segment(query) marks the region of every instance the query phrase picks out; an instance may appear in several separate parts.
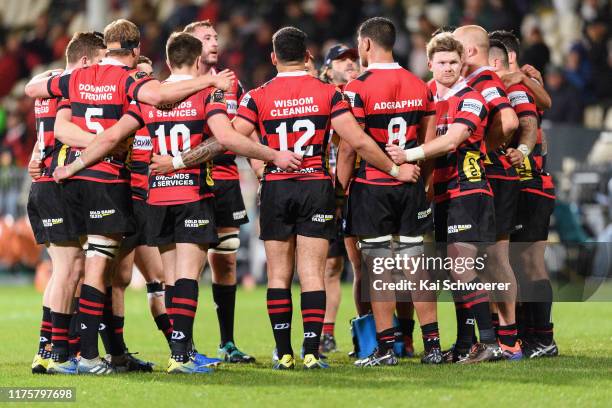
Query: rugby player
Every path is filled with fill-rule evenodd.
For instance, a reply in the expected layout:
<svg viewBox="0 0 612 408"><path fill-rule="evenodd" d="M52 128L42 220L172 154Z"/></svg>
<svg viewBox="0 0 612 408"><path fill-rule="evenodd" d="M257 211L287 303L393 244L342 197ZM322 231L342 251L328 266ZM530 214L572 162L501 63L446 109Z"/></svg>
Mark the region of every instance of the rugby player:
<svg viewBox="0 0 612 408"><path fill-rule="evenodd" d="M271 58L279 73L274 79L244 96L232 125L241 133L250 136L257 128L264 143L280 151L292 151L304 157L298 172L287 172L273 163L268 163L265 170L261 196L261 237L265 242L268 265L268 311L280 359L274 365L274 369L293 369L295 364L290 338L292 307L290 286L295 262L302 287L302 304L304 331L304 368L324 368L328 366L319 358L318 351L325 309L325 295L323 277L325 260L334 228L334 198L331 182L324 160L330 124L341 137L350 136L356 150L375 165L401 180L417 180L414 167L395 167L385 154L362 132L350 112L348 104L334 86L324 84L306 73L305 66L308 56L305 33L295 27L285 27L274 34ZM202 150L183 153L179 158L192 164L210 158L210 151ZM166 171L169 163L157 163L162 171Z"/></svg>
<svg viewBox="0 0 612 408"><path fill-rule="evenodd" d="M239 173L234 152L228 151L213 160L212 176L214 183L212 189L215 196L215 220L220 243L209 248L208 259L212 272L212 291L218 319L220 335L219 356L225 361L231 363L253 363L255 359L237 348L234 338L234 315L236 299L237 280L236 273L237 252L240 245L240 226L249 222L240 187ZM218 34L208 19L189 24L183 31L192 35L202 41L203 47L199 74L216 73L215 67L218 62ZM233 119L244 91L237 78L225 94L228 118Z"/></svg>
<svg viewBox="0 0 612 408"><path fill-rule="evenodd" d="M321 339L321 353L336 351L336 341L334 336L335 322L341 298L340 278L344 267L344 257L346 253L342 231L342 222L343 194L337 195L338 199L336 217L336 235L331 239L325 269L326 309L323 326L323 333ZM359 73L358 66L358 55L357 50L342 44L336 44L330 48L326 56L320 77L324 82L334 84L342 91L348 82L356 78ZM338 136L334 135L331 128L328 162L331 177L335 183L337 150L339 142Z"/></svg>
<svg viewBox="0 0 612 408"><path fill-rule="evenodd" d="M478 251L476 243L490 243L495 239L494 206L491 190L484 171L484 161L486 154L484 138L488 114L485 101L480 93L469 87L461 75L464 52L462 44L449 33L442 33L434 36L427 45L428 65L433 74L436 106L437 136L434 140L403 152L395 146L389 146L387 150L397 163L436 158L433 176L435 232L436 242L447 242L448 257L476 258ZM453 294L456 299L466 299L466 302L457 302L457 308L468 309L476 318L485 317L479 320L480 342L470 352L472 337L459 337L455 347L454 363L470 363L499 359L503 353L496 342L495 334L491 325L488 296L484 291L457 290ZM454 281L480 283L473 268L460 273L452 270L451 275ZM489 324L481 326L481 322Z"/></svg>
<svg viewBox="0 0 612 408"><path fill-rule="evenodd" d="M213 183L208 165L188 167L183 163L180 169L167 176L151 173L149 182L147 217L158 222L147 224L147 244L159 247L167 281L174 286L171 315L173 326L171 341L171 354L167 371L171 373L206 373L211 370L196 363L193 357L192 342L193 326L198 300L198 279L206 261L206 252L210 244L218 244L211 187ZM223 91L207 88L176 103L158 107L141 103L132 103L129 111L113 126L95 138L76 161L68 166L57 168L54 174L55 179L60 181L70 177L100 159L139 127L146 126L153 141L154 154L167 155L171 154L180 158L180 153L197 149L212 132L226 147L239 154L271 162L283 169L295 169L300 161L298 156L290 152L279 152L255 143L233 130L226 113L226 103ZM167 45L168 63L173 74L166 82L187 82L198 75L203 43L190 34L176 33L169 38Z"/></svg>
<svg viewBox="0 0 612 408"><path fill-rule="evenodd" d="M123 239L112 278L112 287L107 288L106 300L111 302L111 310L105 307L102 323L106 326L106 333L100 330L100 335L110 356L112 365L119 371L151 371L153 363L148 363L134 357L127 349L123 336L125 309L125 291L131 281L134 263L145 279L150 311L158 328L169 342L172 330L172 326L165 308L163 283L164 277L159 249L146 245L146 202L148 187L148 165L151 155L152 143L146 128L140 128L131 141L126 163L130 173L130 184L132 196L133 216L136 227L133 232ZM153 75L153 67L150 59L140 54L135 68L149 77Z"/></svg>
<svg viewBox="0 0 612 408"><path fill-rule="evenodd" d="M365 128L369 139L381 147L396 143L402 149L411 147L435 137L435 110L431 94L423 82L394 61L392 51L395 41L396 30L392 22L385 18L375 17L364 22L358 29L358 48L361 65L366 68L365 72L346 86L345 93L351 101L352 110L359 123ZM350 187L346 225L346 232L359 238L360 247L365 256L376 248L396 248L400 255L414 256L422 253L423 235L431 223L430 210L425 195L423 179L419 177L408 183L399 181L382 172L365 157L361 155L360 167ZM371 356L354 362L356 366L365 367L397 364L397 358L393 351L396 336L393 321L393 313L396 307L396 301L382 301L372 298L371 305L376 324L378 346ZM441 356L436 311L435 297L427 299L427 294L421 294L414 304L421 326L425 348L422 363L441 363ZM355 159L355 152L348 143L341 142L338 160L338 180L345 189L352 176Z"/></svg>
<svg viewBox="0 0 612 408"><path fill-rule="evenodd" d="M518 114L521 121L521 128L529 126L530 131L535 132L535 144L527 155L519 154L508 148L508 154L518 155L515 166L518 168L521 190L518 203L518 230L511 235L511 242L518 243L521 284L521 291L525 300L537 298L537 302L524 301L520 308L527 331L521 339L523 352L526 357L531 358L558 355L558 349L553 337L552 308L553 293L544 260L550 217L554 208L555 194L552 177L545 170L545 136L541 128L541 110L536 112L536 108L545 109L550 106L550 97L537 79L540 74L529 67L524 68L528 75L523 74L517 63L520 49L520 42L514 34L504 31L495 31L490 34L491 41L499 41L506 49L508 57L506 65L503 52L499 54L503 69L501 75L502 79L516 73L523 80L508 87L508 96Z"/></svg>
<svg viewBox="0 0 612 408"><path fill-rule="evenodd" d="M37 243L46 245L52 264L52 275L43 295L43 311L38 352L35 356L32 365L32 373L64 373L71 374L76 372L76 360L70 359L68 336L70 323L73 318L72 300L83 268L82 253L77 237L71 233L61 196L60 187L53 182L52 173L57 165L61 165L62 144L54 137L54 122L60 102L60 98L36 98L35 103L35 112L37 139L29 166L29 171L33 179L27 206L28 215ZM103 57L104 45L101 36L91 32L76 32L66 47L66 71L97 64ZM36 79L47 78L49 73L44 73Z"/></svg>
<svg viewBox="0 0 612 408"><path fill-rule="evenodd" d="M512 165L519 170L523 166L525 157L534 149L538 136L538 114L533 95L527 87L521 84L516 84L507 88L508 97L512 106L519 117L519 127L506 150L506 156ZM517 330L515 313L516 307L516 290L512 290L511 296L499 307L500 317L507 323L497 328L499 342L505 358L513 360L522 358L521 346L517 338ZM489 64L496 73L501 77L509 72L509 58L506 46L500 40L490 39ZM498 280L502 277L491 276L494 280ZM503 311L509 311L505 317Z"/></svg>
<svg viewBox="0 0 612 408"><path fill-rule="evenodd" d="M481 93L487 104L488 118L485 139L488 153L485 162L485 171L494 195L496 236L495 244L487 247L488 256L487 260L488 274L503 282L513 282L515 278L509 260L509 234L516 229L516 208L519 190L517 171L509 161L503 149L518 127L518 118L507 97L504 85L488 65L488 52L489 46L488 33L480 26L469 25L456 29L452 34L463 44L465 61L462 72L469 86ZM474 338L474 320L478 323L479 331L482 335L481 327L487 329L493 322L490 314L487 322L482 321L486 316L471 316L469 308L461 307L464 302L455 298L458 330L456 347L460 349L446 354L449 360L463 357L468 337ZM500 308L500 325L506 326L514 323L514 312L505 302L494 304ZM489 343L488 333L486 339L480 339L480 344Z"/></svg>
<svg viewBox="0 0 612 408"><path fill-rule="evenodd" d="M133 230L132 220L131 194L124 155L112 155L99 162L92 162L61 187L70 210L67 214L74 234L78 235L85 244L86 253L85 274L80 296L81 357L77 369L79 373L101 375L116 372L108 362L99 358L98 347L98 329L103 315L108 267L117 255L121 238ZM112 22L104 29L104 42L107 48L107 57L98 64L91 67L78 69L47 80L31 81L26 85L26 95L33 97L63 97L69 100L73 123L91 135L101 133L118 121L123 113L127 112L131 99L156 104L172 103L211 85L227 88L232 78L231 74L198 77L188 81L162 84L154 79L143 77L134 69L140 52L140 33L134 23L121 19ZM81 149L72 147L67 161L80 163Z"/></svg>

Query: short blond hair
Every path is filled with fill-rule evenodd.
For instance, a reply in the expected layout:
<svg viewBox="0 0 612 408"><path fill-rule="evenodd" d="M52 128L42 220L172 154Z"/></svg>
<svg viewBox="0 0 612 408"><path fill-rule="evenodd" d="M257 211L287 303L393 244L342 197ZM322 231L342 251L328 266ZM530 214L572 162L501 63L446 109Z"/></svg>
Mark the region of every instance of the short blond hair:
<svg viewBox="0 0 612 408"><path fill-rule="evenodd" d="M122 55L130 54L134 48L138 47L140 40L140 33L138 27L131 21L124 19L118 19L107 25L104 30L104 41L106 46L110 49L109 54Z"/></svg>
<svg viewBox="0 0 612 408"><path fill-rule="evenodd" d="M197 28L213 28L212 22L208 19L206 20L205 20L193 22L187 25L183 30L183 32L191 34L193 34Z"/></svg>
<svg viewBox="0 0 612 408"><path fill-rule="evenodd" d="M464 48L461 42L454 38L452 34L448 32L442 32L437 34L431 38L426 47L426 51L428 60L432 59L434 54L438 52L457 52L460 58L463 58Z"/></svg>

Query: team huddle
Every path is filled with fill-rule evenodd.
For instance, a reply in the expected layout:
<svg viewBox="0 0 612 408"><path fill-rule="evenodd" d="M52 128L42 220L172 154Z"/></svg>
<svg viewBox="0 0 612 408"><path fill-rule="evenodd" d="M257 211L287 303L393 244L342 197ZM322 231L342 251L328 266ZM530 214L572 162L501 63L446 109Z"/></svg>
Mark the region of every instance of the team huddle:
<svg viewBox="0 0 612 408"><path fill-rule="evenodd" d="M37 242L47 246L54 270L44 294L39 347L31 367L34 373L102 375L128 371L151 372L154 366L130 353L124 339L124 294L135 264L145 279L151 313L169 348L168 373L208 373L220 363L252 363L256 359L237 348L233 333L236 296L236 254L240 246L239 227L249 221L241 193L236 155L246 157L260 182L260 237L264 242L267 264L267 309L275 341L273 369L293 369L297 363L291 344L292 299L291 284L297 270L304 335L301 357L305 369L329 368L324 353L335 351L334 325L340 300L340 277L345 253L353 266L355 304L358 316L374 315L377 347L369 356L355 360L355 366L397 365L400 355L413 356L414 310L422 330L425 364L472 363L558 355L551 324L552 289L544 265L544 252L554 200L553 182L545 170L545 141L539 126L540 112L551 105L537 70L517 65L519 42L513 34L469 26L433 35L426 49L433 78L428 85L394 61L395 27L386 18L372 17L357 30L357 50L338 44L329 50L319 77L306 46L307 34L292 26L275 32L271 57L278 76L246 93L231 70L217 71L218 35L209 21L195 22L170 36L165 47L170 76L162 82L155 79L151 61L140 54L140 34L135 24L123 19L110 23L103 32L76 32L66 49L66 69L39 74L26 85L26 94L34 98L38 137L29 168L33 181L27 209ZM365 260L381 248L412 257L424 254L424 238L432 232L451 257L474 257L483 243L498 279L514 283L514 293L505 299L493 299L483 290L453 290L457 321L457 339L451 350L441 351L435 294L416 297L413 303L363 299L360 285L370 266ZM209 261L220 334L219 359L197 352L193 327L198 305L199 277ZM522 275L546 302L517 302L516 273ZM509 241L528 243L518 272L512 271ZM456 282L481 282L476 270L449 273ZM106 357L99 356L98 337L103 341Z"/></svg>

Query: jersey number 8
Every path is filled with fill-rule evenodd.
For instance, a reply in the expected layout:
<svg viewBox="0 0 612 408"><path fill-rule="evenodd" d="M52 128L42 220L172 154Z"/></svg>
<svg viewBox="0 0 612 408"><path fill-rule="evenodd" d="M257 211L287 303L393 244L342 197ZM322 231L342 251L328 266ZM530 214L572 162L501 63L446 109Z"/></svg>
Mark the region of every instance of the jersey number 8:
<svg viewBox="0 0 612 408"><path fill-rule="evenodd" d="M388 128L388 144L395 144L395 141L397 141L398 146L403 149L404 149L406 143L406 139L407 123L403 117L397 116L399 117L394 117L389 121Z"/></svg>

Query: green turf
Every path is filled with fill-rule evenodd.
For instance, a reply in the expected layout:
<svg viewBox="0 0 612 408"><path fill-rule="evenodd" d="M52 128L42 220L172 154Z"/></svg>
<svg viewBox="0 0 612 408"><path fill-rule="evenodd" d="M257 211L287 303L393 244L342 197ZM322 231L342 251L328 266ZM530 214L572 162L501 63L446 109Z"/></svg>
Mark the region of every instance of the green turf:
<svg viewBox="0 0 612 408"><path fill-rule="evenodd" d="M348 286L344 288L344 295L336 330L341 352L330 354L331 370L308 372L299 369L289 372L275 372L269 368L273 341L265 306L265 291L261 288L250 292L238 291L236 340L239 346L257 357L258 363L253 366L224 366L211 375L197 376L170 376L160 371L167 361L167 347L149 315L144 292L129 292L127 297L126 340L133 351L139 351L141 357L155 361L158 371L152 374L123 374L105 378L52 376L32 376L29 365L36 348L40 315L40 295L29 288L5 288L0 288L0 386L33 387L74 386L77 390L78 405L114 407L118 403L125 407L154 406L209 406L219 402L221 407L239 406L356 406L424 406L429 405L496 406L610 406L612 399L612 307L609 303L557 304L554 309L556 337L561 353L560 358L531 361L493 363L474 366L421 366L417 359L403 360L397 368L354 369L345 352L351 348L348 325L353 310ZM200 351L215 354L218 332L210 287L202 289L195 331L195 337ZM454 335L453 306L445 302L439 306L443 345L448 346ZM294 313L294 348L298 351L301 332L299 313ZM299 296L297 290L294 294L294 305L299 306Z"/></svg>

